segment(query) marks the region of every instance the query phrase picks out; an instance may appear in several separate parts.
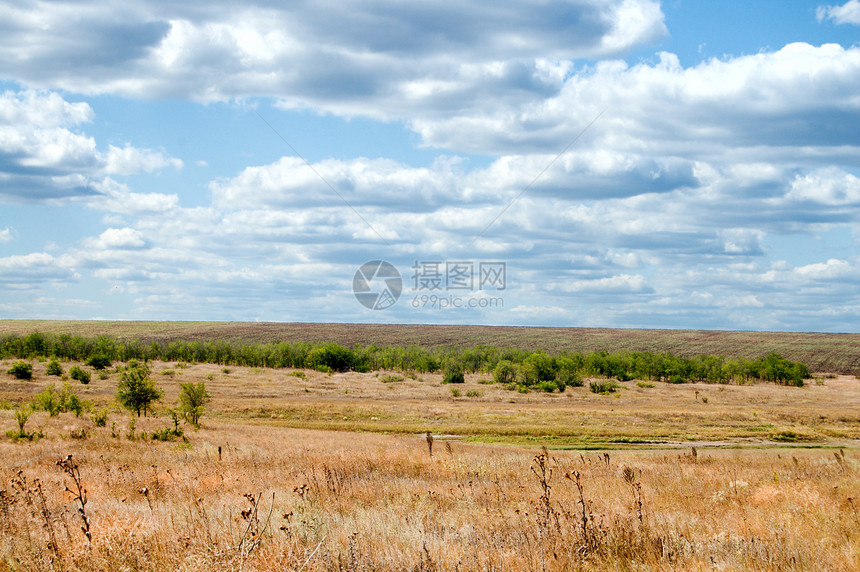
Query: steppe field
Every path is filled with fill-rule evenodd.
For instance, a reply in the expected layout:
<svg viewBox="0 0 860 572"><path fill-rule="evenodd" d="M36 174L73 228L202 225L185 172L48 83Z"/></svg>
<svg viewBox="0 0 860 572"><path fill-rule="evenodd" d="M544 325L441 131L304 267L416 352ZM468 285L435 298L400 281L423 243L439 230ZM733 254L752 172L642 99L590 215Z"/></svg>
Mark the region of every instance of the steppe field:
<svg viewBox="0 0 860 572"><path fill-rule="evenodd" d="M493 381L491 373L468 373L463 384L442 384L442 374L410 371L326 372L293 368L270 369L208 363L154 361L150 376L165 393L150 416L137 418L117 405L115 395L122 364L116 363L86 384L71 382L68 387L88 405L84 413L34 411L26 422L29 438L15 438L21 406L63 380L47 375L47 360L32 359L32 380L19 380L6 373L18 359L0 359L0 570L762 570L860 570L860 335L828 334L365 325L0 321L0 336L35 332L148 340L332 341L344 345L472 347L478 344L555 352L645 351L755 358L774 351L808 365L814 376L801 387L765 383L715 384L629 380L611 394L592 393L586 385L552 393L512 391ZM171 417L184 383L204 383L211 397L198 429ZM174 439L160 441L151 436L178 428ZM66 372L83 363L62 362Z"/></svg>

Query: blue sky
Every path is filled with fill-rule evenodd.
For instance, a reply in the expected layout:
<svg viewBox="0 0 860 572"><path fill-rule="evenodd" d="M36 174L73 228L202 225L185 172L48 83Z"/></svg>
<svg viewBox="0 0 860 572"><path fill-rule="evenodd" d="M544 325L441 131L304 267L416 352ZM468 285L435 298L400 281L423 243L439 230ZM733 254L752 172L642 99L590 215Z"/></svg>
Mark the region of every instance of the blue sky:
<svg viewBox="0 0 860 572"><path fill-rule="evenodd" d="M860 332L860 3L586 0L534 3L421 1L409 2L180 3L150 0L135 3L71 1L3 3L0 27L0 318L204 320L425 323L821 331ZM403 281L396 303L369 310L353 294L357 284L381 294L394 278L355 280L357 269L372 260L389 261ZM504 263L505 281L481 281L481 269L498 269Z"/></svg>

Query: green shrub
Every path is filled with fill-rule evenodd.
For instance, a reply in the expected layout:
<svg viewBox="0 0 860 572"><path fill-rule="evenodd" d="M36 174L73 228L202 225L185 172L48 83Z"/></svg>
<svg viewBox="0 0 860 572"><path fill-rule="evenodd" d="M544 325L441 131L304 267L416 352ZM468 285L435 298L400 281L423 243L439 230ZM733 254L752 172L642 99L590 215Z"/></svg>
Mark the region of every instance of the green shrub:
<svg viewBox="0 0 860 572"><path fill-rule="evenodd" d="M520 386L531 387L537 385L540 380L538 368L532 363L522 363L517 369L517 381Z"/></svg>
<svg viewBox="0 0 860 572"><path fill-rule="evenodd" d="M578 371L577 371L571 367L563 366L557 371L555 380L561 392L564 387L583 387L584 382Z"/></svg>
<svg viewBox="0 0 860 572"><path fill-rule="evenodd" d="M393 374L387 374L380 377L379 380L384 383L400 382L404 380L404 377L399 375Z"/></svg>
<svg viewBox="0 0 860 572"><path fill-rule="evenodd" d="M480 391L476 390L469 390L465 393L467 397L470 397L474 398L479 397L483 394Z"/></svg>
<svg viewBox="0 0 860 572"><path fill-rule="evenodd" d="M465 378L463 369L461 365L450 361L445 367L443 374L443 384L461 384L465 382Z"/></svg>
<svg viewBox="0 0 860 572"><path fill-rule="evenodd" d="M25 405L20 407L15 410L15 418L19 428L18 432L17 437L26 437L25 426L33 412L33 410L30 405Z"/></svg>
<svg viewBox="0 0 860 572"><path fill-rule="evenodd" d="M11 366L7 371L8 374L13 376L18 379L32 379L32 364L22 360L20 360Z"/></svg>
<svg viewBox="0 0 860 572"><path fill-rule="evenodd" d="M643 381L638 381L636 384L637 387L644 388L654 388L655 384L651 382Z"/></svg>
<svg viewBox="0 0 860 572"><path fill-rule="evenodd" d="M493 371L493 378L496 383L507 384L515 381L517 372L514 364L509 360L500 360Z"/></svg>
<svg viewBox="0 0 860 572"><path fill-rule="evenodd" d="M91 373L78 366L72 366L69 371L69 376L74 380L78 381L83 384L89 384L91 377Z"/></svg>
<svg viewBox="0 0 860 572"><path fill-rule="evenodd" d="M152 432L150 436L152 440L163 441L171 441L177 438L181 438L184 439L184 430L180 427L176 427L174 428L165 428L159 431Z"/></svg>
<svg viewBox="0 0 860 572"><path fill-rule="evenodd" d="M58 415L62 410L62 402L60 396L56 390L53 383L49 383L43 391L35 395L33 402L35 409L47 412L52 417Z"/></svg>
<svg viewBox="0 0 860 572"><path fill-rule="evenodd" d="M205 404L210 401L210 395L207 391L203 382L197 384L187 383L180 384L181 392L179 397L180 403L180 411L187 422L195 427L199 427L199 420L205 410Z"/></svg>
<svg viewBox="0 0 860 572"><path fill-rule="evenodd" d="M323 344L311 350L307 357L308 364L314 369L324 372L323 368L329 372L333 371L342 372L348 371L353 368L355 357L353 351L334 342Z"/></svg>
<svg viewBox="0 0 860 572"><path fill-rule="evenodd" d="M111 367L111 361L109 356L102 354L98 354L91 357L85 362L88 366L92 367L97 370L101 370Z"/></svg>
<svg viewBox="0 0 860 572"><path fill-rule="evenodd" d="M607 394L615 392L616 388L618 387L617 383L613 380L598 380L589 382L589 388L592 393L601 394Z"/></svg>
<svg viewBox="0 0 860 572"><path fill-rule="evenodd" d="M102 408L91 415L91 419L96 427L105 427L107 422L109 413L106 408Z"/></svg>
<svg viewBox="0 0 860 572"><path fill-rule="evenodd" d="M67 382L65 382L61 390L57 391L53 383L49 383L43 392L38 393L34 397L34 406L36 409L48 412L50 416L55 416L62 412L73 412L76 416L80 416L83 411L87 406L87 403L80 399Z"/></svg>
<svg viewBox="0 0 860 572"><path fill-rule="evenodd" d="M453 387L450 390L452 397L456 398L461 396L461 391L459 388Z"/></svg>
<svg viewBox="0 0 860 572"><path fill-rule="evenodd" d="M556 370L553 358L542 351L536 351L527 357L524 361L524 366L528 366L535 376L535 382L528 385L534 385L544 381L551 381L555 379L556 375Z"/></svg>
<svg viewBox="0 0 860 572"><path fill-rule="evenodd" d="M538 389L544 392L548 393L552 393L557 389L564 390L563 384L560 389L556 382L557 381L540 381L537 386Z"/></svg>
<svg viewBox="0 0 860 572"><path fill-rule="evenodd" d="M64 372L61 365L58 360L52 359L48 364L46 368L46 374L52 376L62 376Z"/></svg>

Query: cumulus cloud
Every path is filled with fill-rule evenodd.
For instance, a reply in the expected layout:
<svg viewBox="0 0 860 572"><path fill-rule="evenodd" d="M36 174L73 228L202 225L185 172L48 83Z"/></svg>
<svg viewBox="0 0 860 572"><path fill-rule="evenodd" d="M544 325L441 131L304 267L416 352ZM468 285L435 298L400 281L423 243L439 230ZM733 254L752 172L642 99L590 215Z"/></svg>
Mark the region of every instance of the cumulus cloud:
<svg viewBox="0 0 860 572"><path fill-rule="evenodd" d="M732 152L746 156L750 147L761 153L771 146L857 145L855 134L851 126L860 113L860 102L855 95L860 87L860 48L845 48L831 43L819 47L797 42L779 50L724 60L711 60L685 69L674 54L662 53L658 62L629 65L621 61L603 61L569 76L557 94L520 106L479 114L468 111L443 118L420 117L410 123L427 145L466 152L501 153L561 151L588 123L604 112L586 136L587 144L621 151L703 158L712 157L727 158Z"/></svg>
<svg viewBox="0 0 860 572"><path fill-rule="evenodd" d="M667 34L663 14L656 0L551 0L540 5L480 1L465 3L448 0L397 5L378 0L344 8L339 2L291 3L278 6L264 2L229 3L222 0L195 7L155 0L137 3L132 11L119 2L68 1L7 6L0 45L0 74L37 87L61 88L79 93L110 93L139 98L177 97L211 101L259 95L282 97L284 106L311 106L347 114L386 114L379 100L404 114L417 109L442 110L490 95L522 99L524 94L554 91L561 76L549 62L617 55Z"/></svg>
<svg viewBox="0 0 860 572"><path fill-rule="evenodd" d="M56 93L25 90L20 92L6 91L0 94L0 197L19 202L34 202L86 197L101 194L101 188L110 184L107 174L124 175L139 173L149 173L169 167L180 169L183 161L171 157L161 151L141 149L128 145L121 148L109 145L107 151L100 151L94 138L74 130L81 125L92 121L94 117L91 107L85 102L70 103Z"/></svg>
<svg viewBox="0 0 860 572"><path fill-rule="evenodd" d="M75 281L81 277L70 264L69 260L65 257L55 257L48 253L40 252L23 255L16 255L0 258L0 284L11 289L27 288L30 284L36 282Z"/></svg>
<svg viewBox="0 0 860 572"><path fill-rule="evenodd" d="M630 63L615 58L667 33L658 1L550 1L539 8L494 2L415 2L400 7L374 0L345 11L328 2L282 6L214 1L202 7L155 1L126 5L70 1L10 7L0 27L0 74L33 87L143 98L180 98L206 102L266 96L276 107L404 121L426 147L441 148L438 160L417 166L400 159L363 157L329 158L311 163L288 157L243 166L209 183L211 202L185 209L177 192L143 192L128 175L183 167L167 150L107 144L85 133L94 109L51 91L6 92L0 101L0 192L7 201L67 201L73 197L106 214L102 226L58 256L41 252L0 258L0 282L18 293L43 283L58 287L84 279L130 298L128 318L449 321L599 325L856 329L860 260L843 252L791 257L773 246L785 235L802 242L834 229L856 238L860 199L858 121L860 117L860 48L798 43L749 55L710 60L685 68L675 54L658 53L653 61ZM367 313L352 299L351 278L358 264L383 257L406 272L416 260L503 260L509 265L504 311L428 316L403 303L388 314ZM848 22L850 3L820 13L836 22ZM122 35L121 49L96 53ZM473 153L488 158L473 167L464 156ZM70 14L76 15L80 32L69 35Z"/></svg>
<svg viewBox="0 0 860 572"><path fill-rule="evenodd" d="M140 231L130 228L123 228L119 229L113 228L109 228L99 235L98 239L89 239L84 242L87 247L101 249L137 249L146 245L143 235Z"/></svg>
<svg viewBox="0 0 860 572"><path fill-rule="evenodd" d="M13 231L8 226L7 228L0 230L0 242L8 242L14 239Z"/></svg>
<svg viewBox="0 0 860 572"><path fill-rule="evenodd" d="M830 6L830 5L818 7L816 12L818 21L831 20L838 24L849 24L860 25L860 0L850 0L843 5Z"/></svg>

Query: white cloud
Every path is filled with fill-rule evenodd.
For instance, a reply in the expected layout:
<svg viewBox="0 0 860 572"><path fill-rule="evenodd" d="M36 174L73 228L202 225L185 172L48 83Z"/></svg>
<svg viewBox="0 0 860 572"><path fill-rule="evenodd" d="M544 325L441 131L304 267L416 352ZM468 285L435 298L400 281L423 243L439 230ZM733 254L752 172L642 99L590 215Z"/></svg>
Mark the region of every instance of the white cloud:
<svg viewBox="0 0 860 572"><path fill-rule="evenodd" d="M146 245L143 235L139 230L125 227L120 229L114 228L109 228L99 235L98 239L90 239L85 241L85 245L90 248L105 249L137 249Z"/></svg>
<svg viewBox="0 0 860 572"><path fill-rule="evenodd" d="M420 116L411 123L427 145L465 152L489 153L559 152L589 123L606 110L575 148L591 147L629 153L661 154L701 159L743 156L749 161L751 152L764 156L774 146L802 146L808 153L819 145L857 145L853 130L847 127L860 116L860 46L847 49L833 43L816 47L796 42L779 50L724 60L712 60L685 69L673 54L662 53L658 63L629 66L622 61L602 61L569 77L558 92L522 105L506 106L504 100L493 100L479 114L468 108L443 118Z"/></svg>
<svg viewBox="0 0 860 572"><path fill-rule="evenodd" d="M160 151L136 148L130 145L121 148L110 145L107 151L100 151L94 138L73 130L82 124L93 120L93 111L87 103L70 103L55 93L27 90L20 92L6 91L0 95L0 195L16 201L34 202L97 195L106 182L105 174L121 174L150 173L167 167L182 168L182 162Z"/></svg>
<svg viewBox="0 0 860 572"><path fill-rule="evenodd" d="M786 196L787 198L800 201L810 201L828 205L845 205L860 204L860 178L834 167L829 167L816 170L809 173L797 176L791 183L790 189Z"/></svg>
<svg viewBox="0 0 860 572"><path fill-rule="evenodd" d="M8 227L7 228L0 230L0 242L8 242L14 240L13 230Z"/></svg>
<svg viewBox="0 0 860 572"><path fill-rule="evenodd" d="M0 258L0 282L9 288L15 289L32 287L33 285L47 281L77 281L81 276L69 265L69 261L64 257L55 257L47 253L41 252L22 255L16 255Z"/></svg>
<svg viewBox="0 0 860 572"><path fill-rule="evenodd" d="M837 24L851 24L860 25L860 0L850 0L843 5L830 6L830 5L818 7L816 12L818 21L828 20L832 20Z"/></svg>
<svg viewBox="0 0 860 572"><path fill-rule="evenodd" d="M26 84L89 94L109 93L139 98L178 97L207 102L261 95L284 98L284 105L322 108L345 114L383 115L398 109L403 117L423 108L430 114L470 101L473 106L489 95L522 100L523 94L545 92L557 88L559 75L546 72L546 62L617 55L666 35L664 17L656 0L550 0L537 5L478 0L466 3L447 0L396 5L380 0L351 5L347 10L338 2L272 4L260 2L231 3L221 0L194 7L152 0L136 4L133 11L121 4L69 1L8 7L0 49L0 74ZM385 100L391 111L383 110L379 100Z"/></svg>
<svg viewBox="0 0 860 572"><path fill-rule="evenodd" d="M137 149L127 144L124 148L119 148L112 145L104 156L104 172L110 174L131 174L144 172L149 173L168 167L172 167L180 170L184 164L181 160L170 157L162 152L145 149Z"/></svg>

